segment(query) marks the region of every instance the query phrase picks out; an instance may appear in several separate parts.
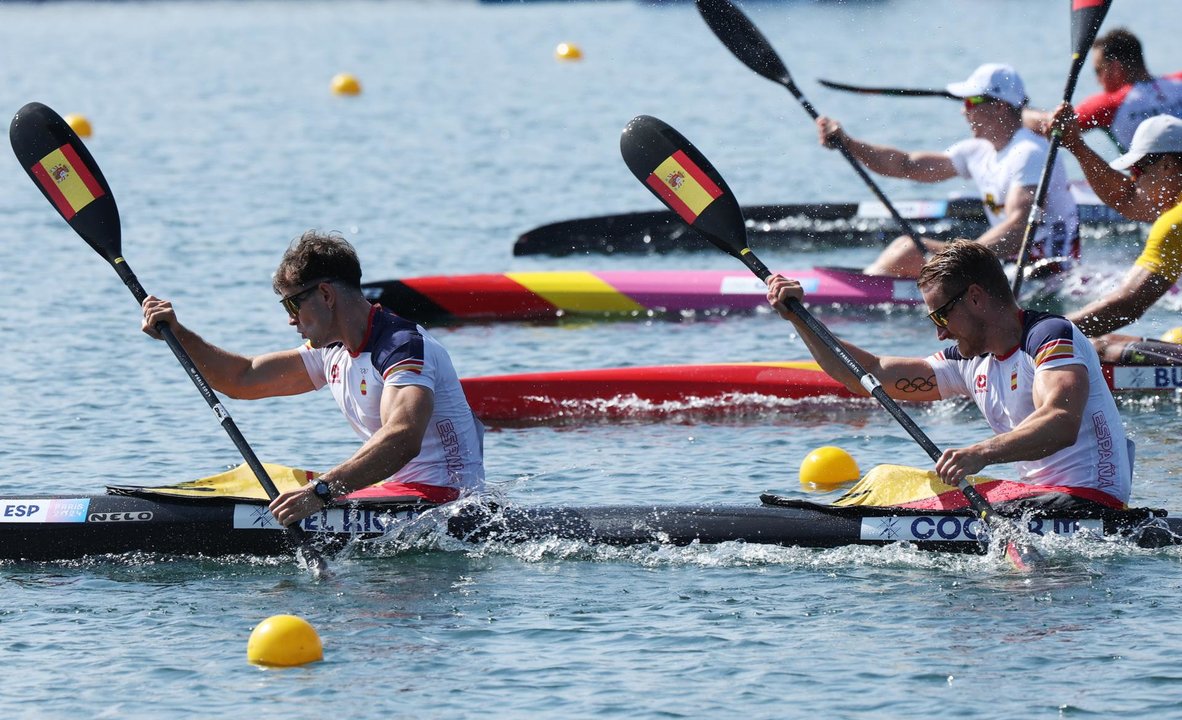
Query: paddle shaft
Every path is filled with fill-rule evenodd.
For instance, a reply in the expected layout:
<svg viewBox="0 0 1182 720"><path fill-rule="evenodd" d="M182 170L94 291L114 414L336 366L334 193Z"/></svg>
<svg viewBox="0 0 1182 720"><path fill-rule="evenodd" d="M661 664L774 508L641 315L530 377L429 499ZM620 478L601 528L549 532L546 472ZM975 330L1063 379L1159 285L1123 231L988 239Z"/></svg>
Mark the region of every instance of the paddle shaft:
<svg viewBox="0 0 1182 720"><path fill-rule="evenodd" d="M261 462L212 388L172 330L165 322L158 322L155 327L217 417L270 499L274 500L280 494ZM109 262L141 306L148 295L123 257L117 257ZM312 562L324 562L317 552L307 544L308 536L298 526L286 526L285 530L305 553L305 558Z"/></svg>
<svg viewBox="0 0 1182 720"><path fill-rule="evenodd" d="M832 334L825 325L819 321L795 298L789 298L785 304L846 368L858 378L860 383L893 417L934 461L938 461L943 453L905 411L888 394L876 377L865 369ZM972 508L982 520L989 522L997 515L990 503L969 483L963 482L958 486ZM749 249L743 248L739 257L750 270L765 283L772 273Z"/></svg>
<svg viewBox="0 0 1182 720"><path fill-rule="evenodd" d="M1088 52L1111 4L1111 0L1099 0L1095 2L1083 2L1076 0L1072 8L1073 38L1074 44L1072 61L1064 88L1062 102L1070 102L1080 74L1088 56ZM1024 280L1023 271L1029 260L1032 239L1044 220L1044 206L1062 134L1056 129L1052 131L1047 156L1020 247L1012 292L1016 299L1019 295Z"/></svg>

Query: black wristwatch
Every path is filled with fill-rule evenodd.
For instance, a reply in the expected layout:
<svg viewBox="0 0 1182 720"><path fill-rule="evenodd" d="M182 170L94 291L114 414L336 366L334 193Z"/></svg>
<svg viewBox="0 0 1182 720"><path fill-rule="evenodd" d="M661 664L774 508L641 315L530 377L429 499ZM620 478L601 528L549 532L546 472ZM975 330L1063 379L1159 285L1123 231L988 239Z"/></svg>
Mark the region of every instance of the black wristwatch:
<svg viewBox="0 0 1182 720"><path fill-rule="evenodd" d="M328 483L323 480L318 480L313 487L314 493L322 502L326 506L331 503L334 499L332 491Z"/></svg>

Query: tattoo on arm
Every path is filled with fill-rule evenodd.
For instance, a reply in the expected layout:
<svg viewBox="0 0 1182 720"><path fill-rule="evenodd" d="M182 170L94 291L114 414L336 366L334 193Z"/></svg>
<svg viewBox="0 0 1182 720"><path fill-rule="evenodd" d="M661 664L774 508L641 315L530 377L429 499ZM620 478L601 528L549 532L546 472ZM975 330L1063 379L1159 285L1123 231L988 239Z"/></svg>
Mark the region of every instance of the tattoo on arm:
<svg viewBox="0 0 1182 720"><path fill-rule="evenodd" d="M907 378L900 378L895 383L895 388L899 391L904 393L927 392L933 390L936 386L934 374L925 377Z"/></svg>

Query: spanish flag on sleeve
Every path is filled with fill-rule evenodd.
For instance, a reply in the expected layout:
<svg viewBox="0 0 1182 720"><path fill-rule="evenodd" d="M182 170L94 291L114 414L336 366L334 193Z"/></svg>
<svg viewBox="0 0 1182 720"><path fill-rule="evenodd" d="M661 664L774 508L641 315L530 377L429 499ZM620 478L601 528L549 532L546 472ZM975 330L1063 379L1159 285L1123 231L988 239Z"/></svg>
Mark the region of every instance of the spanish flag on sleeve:
<svg viewBox="0 0 1182 720"><path fill-rule="evenodd" d="M72 145L66 143L48 154L30 169L53 203L67 221L92 202L105 194L101 186L87 168Z"/></svg>
<svg viewBox="0 0 1182 720"><path fill-rule="evenodd" d="M712 202L724 193L682 150L677 150L656 167L647 179L647 183L685 222L692 224Z"/></svg>
<svg viewBox="0 0 1182 720"><path fill-rule="evenodd" d="M1039 347L1034 359L1036 367L1050 361L1068 359L1074 358L1074 347L1071 338L1055 338L1049 340Z"/></svg>

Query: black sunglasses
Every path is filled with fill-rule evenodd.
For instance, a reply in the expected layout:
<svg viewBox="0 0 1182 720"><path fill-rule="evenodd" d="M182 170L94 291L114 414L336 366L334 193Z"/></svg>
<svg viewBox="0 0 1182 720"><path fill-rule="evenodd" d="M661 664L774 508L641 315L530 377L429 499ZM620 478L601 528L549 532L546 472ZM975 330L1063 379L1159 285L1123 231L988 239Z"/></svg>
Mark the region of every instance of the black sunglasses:
<svg viewBox="0 0 1182 720"><path fill-rule="evenodd" d="M323 278L315 281L310 287L287 296L281 298L280 302L291 318L297 318L301 306L321 284L335 282L336 278Z"/></svg>
<svg viewBox="0 0 1182 720"><path fill-rule="evenodd" d="M965 288L941 306L928 314L929 319L939 328L946 328L948 324L948 315L951 310L958 301L963 298L971 286L965 286Z"/></svg>

